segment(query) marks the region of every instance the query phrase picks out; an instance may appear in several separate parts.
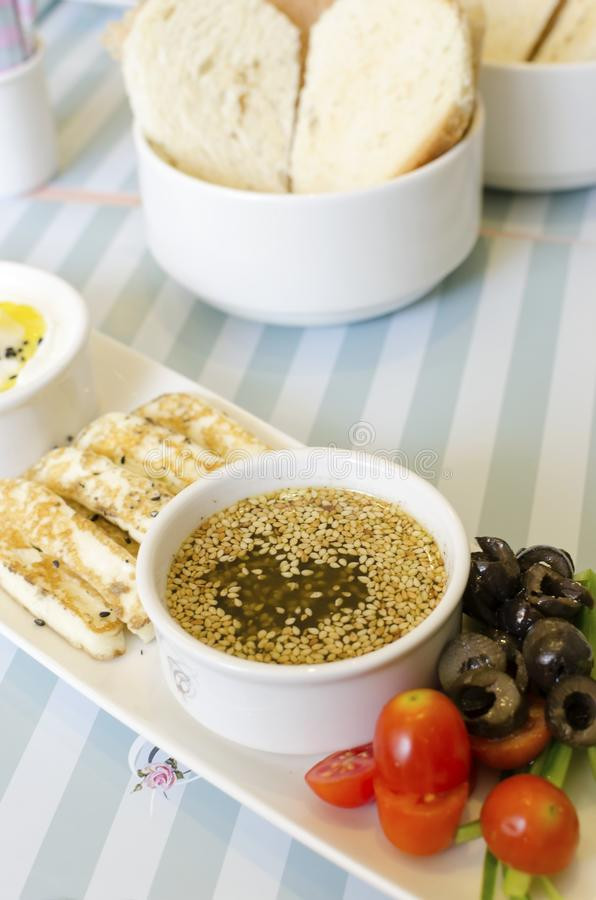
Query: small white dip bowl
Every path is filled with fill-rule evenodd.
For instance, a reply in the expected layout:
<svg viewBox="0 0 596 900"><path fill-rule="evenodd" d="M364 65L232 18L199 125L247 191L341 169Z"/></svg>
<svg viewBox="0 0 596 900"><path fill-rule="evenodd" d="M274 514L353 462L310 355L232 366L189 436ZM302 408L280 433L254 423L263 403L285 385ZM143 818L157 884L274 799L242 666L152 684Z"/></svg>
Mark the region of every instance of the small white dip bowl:
<svg viewBox="0 0 596 900"><path fill-rule="evenodd" d="M86 352L90 328L89 314L84 299L69 285L54 275L16 263L0 261L0 300L37 307L48 323L47 341L32 359L31 375L7 391L0 393L0 477L11 477L21 473L55 445L64 443L89 421L97 411L89 360Z"/></svg>
<svg viewBox="0 0 596 900"><path fill-rule="evenodd" d="M484 63L481 68L480 89L486 107L487 119L485 150L485 185L496 188L525 191L546 191L576 189L596 183L596 62L551 64L535 63L504 64Z"/></svg>
<svg viewBox="0 0 596 900"><path fill-rule="evenodd" d="M185 489L159 515L141 547L137 567L137 583L143 605L155 625L163 671L172 693L192 717L214 732L239 743L259 750L291 754L321 754L371 740L377 715L385 702L401 690L435 684L437 660L444 646L460 627L461 601L470 565L469 546L462 524L449 504L434 487L408 470L374 456L356 452L309 448L296 451L280 451L228 466ZM237 658L207 646L190 636L168 613L164 600L170 562L184 540L209 516L243 499L289 487L332 487L354 490L400 504L434 537L444 557L448 578L445 594L433 612L409 634L384 647L360 657L310 666L275 665Z"/></svg>
<svg viewBox="0 0 596 900"><path fill-rule="evenodd" d="M402 307L425 295L468 256L477 240L480 225L484 115L480 107L468 135L449 152L415 171L371 189L315 195L269 194L224 188L184 174L158 156L136 126L134 133L148 243L154 256L166 272L205 301L237 316L284 325L328 325L367 319Z"/></svg>

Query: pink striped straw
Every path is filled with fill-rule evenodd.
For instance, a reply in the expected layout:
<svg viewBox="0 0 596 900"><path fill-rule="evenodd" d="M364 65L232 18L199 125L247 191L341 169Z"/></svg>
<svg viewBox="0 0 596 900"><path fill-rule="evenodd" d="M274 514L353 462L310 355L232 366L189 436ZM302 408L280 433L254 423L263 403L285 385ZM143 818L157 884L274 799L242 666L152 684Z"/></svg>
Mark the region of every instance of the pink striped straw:
<svg viewBox="0 0 596 900"><path fill-rule="evenodd" d="M35 46L34 26L35 20L35 0L0 0L0 71L11 68L23 62L34 52Z"/></svg>

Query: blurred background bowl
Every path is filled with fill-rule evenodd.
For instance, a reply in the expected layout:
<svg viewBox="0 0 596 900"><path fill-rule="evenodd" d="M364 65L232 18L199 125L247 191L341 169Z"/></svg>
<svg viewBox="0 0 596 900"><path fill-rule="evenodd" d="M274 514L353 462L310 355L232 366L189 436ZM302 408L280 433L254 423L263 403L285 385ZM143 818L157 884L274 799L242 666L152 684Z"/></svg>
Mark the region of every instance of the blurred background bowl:
<svg viewBox="0 0 596 900"><path fill-rule="evenodd" d="M277 324L306 326L346 323L378 316L407 305L427 293L469 255L479 234L482 194L483 111L480 107L466 137L446 154L418 170L371 189L322 195L264 194L221 187L184 174L160 157L136 127L135 138L148 243L158 262L167 273L206 302L238 316Z"/></svg>
<svg viewBox="0 0 596 900"><path fill-rule="evenodd" d="M481 70L480 89L485 105L487 120L485 151L485 184L491 187L520 191L546 191L574 189L596 184L596 63L572 63L550 64L529 63L509 64L484 63Z"/></svg>

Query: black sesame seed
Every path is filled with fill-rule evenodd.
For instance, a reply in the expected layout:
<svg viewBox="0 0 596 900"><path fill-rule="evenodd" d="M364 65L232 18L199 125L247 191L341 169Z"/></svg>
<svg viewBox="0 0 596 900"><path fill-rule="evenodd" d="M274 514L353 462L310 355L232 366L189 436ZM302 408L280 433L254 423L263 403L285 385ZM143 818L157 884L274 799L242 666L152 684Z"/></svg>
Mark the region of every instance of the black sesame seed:
<svg viewBox="0 0 596 900"><path fill-rule="evenodd" d="M10 376L9 375L9 380L16 380L17 376L18 375L14 374Z"/></svg>
<svg viewBox="0 0 596 900"><path fill-rule="evenodd" d="M125 466L126 458L123 454L120 459L120 464Z"/></svg>
<svg viewBox="0 0 596 900"><path fill-rule="evenodd" d="M60 563L59 560L54 559L53 561L52 559L52 564L55 568L59 568L60 567Z"/></svg>
<svg viewBox="0 0 596 900"><path fill-rule="evenodd" d="M126 536L125 539L125 543L127 544L131 544L132 542L131 538L128 536Z"/></svg>
<svg viewBox="0 0 596 900"><path fill-rule="evenodd" d="M5 358L12 358L16 356L17 354L16 350L12 347L7 347L5 351Z"/></svg>
<svg viewBox="0 0 596 900"><path fill-rule="evenodd" d="M43 341L43 337L40 337L37 342L39 346Z"/></svg>
<svg viewBox="0 0 596 900"><path fill-rule="evenodd" d="M109 610L104 610L99 613L99 616L102 618L108 617L111 614Z"/></svg>
<svg viewBox="0 0 596 900"><path fill-rule="evenodd" d="M72 443L72 442L74 439L75 438L71 435L67 435L66 438L67 443Z"/></svg>
<svg viewBox="0 0 596 900"><path fill-rule="evenodd" d="M90 517L90 521L93 522L97 521L98 518L99 520L99 514L95 513Z"/></svg>
<svg viewBox="0 0 596 900"><path fill-rule="evenodd" d="M46 624L44 620L40 618L35 618L34 620L34 624L37 626L42 627Z"/></svg>
<svg viewBox="0 0 596 900"><path fill-rule="evenodd" d="M156 494L150 498L152 500L150 501L156 502L160 500L161 499L161 495L160 494Z"/></svg>

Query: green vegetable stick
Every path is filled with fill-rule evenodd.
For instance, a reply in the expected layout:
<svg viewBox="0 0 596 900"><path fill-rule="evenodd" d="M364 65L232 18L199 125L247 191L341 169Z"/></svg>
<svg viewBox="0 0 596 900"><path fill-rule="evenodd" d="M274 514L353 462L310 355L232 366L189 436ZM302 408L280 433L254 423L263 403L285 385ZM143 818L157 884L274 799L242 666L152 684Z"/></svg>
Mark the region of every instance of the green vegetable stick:
<svg viewBox="0 0 596 900"><path fill-rule="evenodd" d="M496 887L499 864L497 859L487 847L485 854L483 869L483 875L480 900L493 900Z"/></svg>
<svg viewBox="0 0 596 900"><path fill-rule="evenodd" d="M539 879L541 885L549 900L563 900L563 898L549 878L545 876L541 876Z"/></svg>

